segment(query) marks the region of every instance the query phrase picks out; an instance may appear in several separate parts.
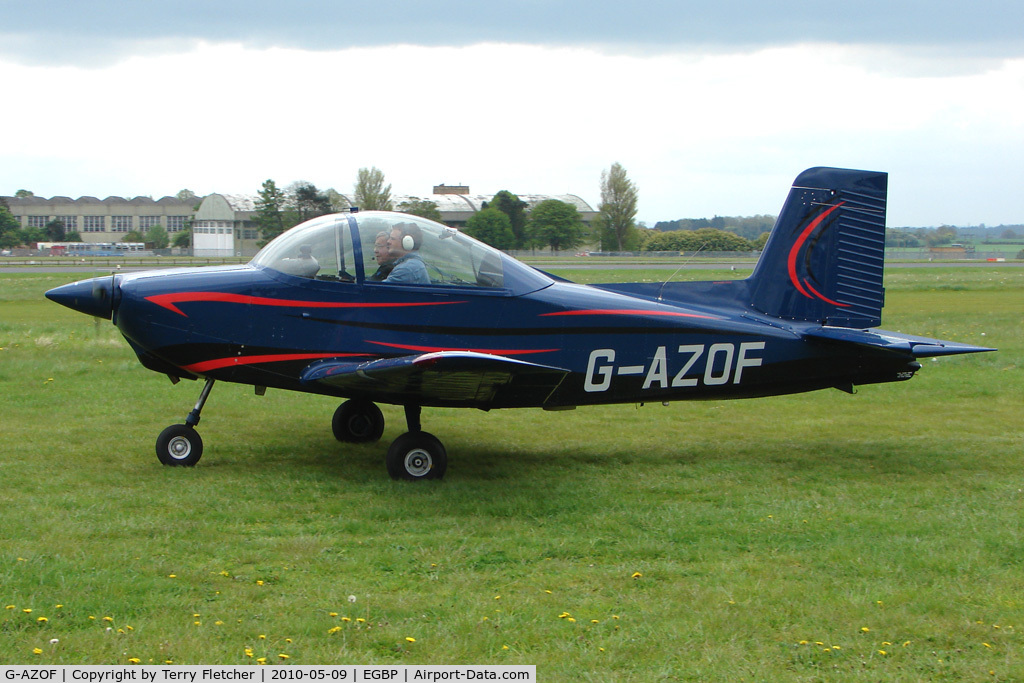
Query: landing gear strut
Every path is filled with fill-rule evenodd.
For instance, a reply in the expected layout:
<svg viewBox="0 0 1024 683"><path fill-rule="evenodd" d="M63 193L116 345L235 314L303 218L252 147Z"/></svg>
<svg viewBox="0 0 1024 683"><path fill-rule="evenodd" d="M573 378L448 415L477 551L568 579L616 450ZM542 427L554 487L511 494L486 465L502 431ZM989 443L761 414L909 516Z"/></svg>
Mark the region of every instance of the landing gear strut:
<svg viewBox="0 0 1024 683"><path fill-rule="evenodd" d="M160 462L165 465L190 467L195 465L201 458L203 451L203 442L195 427L200 422L200 414L214 384L215 380L208 377L198 400L193 409L186 418L185 423L172 425L163 430L156 441L156 454Z"/></svg>
<svg viewBox="0 0 1024 683"><path fill-rule="evenodd" d="M393 479L415 480L442 479L447 468L447 454L445 448L437 438L426 432L421 431L420 417L421 409L420 405L405 405L408 432L398 437L389 447L386 458L387 471Z"/></svg>

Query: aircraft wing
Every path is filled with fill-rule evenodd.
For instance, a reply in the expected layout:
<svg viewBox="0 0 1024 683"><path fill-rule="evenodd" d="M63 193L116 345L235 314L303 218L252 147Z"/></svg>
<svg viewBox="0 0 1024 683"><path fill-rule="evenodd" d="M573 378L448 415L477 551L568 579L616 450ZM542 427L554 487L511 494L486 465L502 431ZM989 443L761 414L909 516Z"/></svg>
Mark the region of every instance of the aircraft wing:
<svg viewBox="0 0 1024 683"><path fill-rule="evenodd" d="M366 396L372 399L400 403L408 401L428 405L465 406L478 407L530 405L540 407L570 371L560 368L536 364L503 356L469 351L441 351L360 362L328 359L311 364L299 375L303 384L319 383L334 388L344 395Z"/></svg>

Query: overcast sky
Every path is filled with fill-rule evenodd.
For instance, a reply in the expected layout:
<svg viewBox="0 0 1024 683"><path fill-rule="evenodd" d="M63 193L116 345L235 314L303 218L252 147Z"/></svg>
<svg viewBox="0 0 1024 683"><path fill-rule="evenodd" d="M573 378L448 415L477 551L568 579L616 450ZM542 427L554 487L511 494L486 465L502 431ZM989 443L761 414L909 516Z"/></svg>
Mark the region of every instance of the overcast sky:
<svg viewBox="0 0 1024 683"><path fill-rule="evenodd" d="M639 219L649 223L683 217L776 213L795 174L819 164L890 172L889 226L1024 223L1024 3L1014 0L966 3L943 0L860 0L856 3L741 0L612 2L388 0L354 3L339 0L126 2L35 0L31 3L0 0L0 74L4 143L0 150L0 195L26 188L41 196L163 196L187 187L197 193L255 193L267 177L284 186L300 179L348 193L360 167L375 165L384 171L395 193L428 194L434 184L469 184L473 192L573 193L598 206L600 172L618 160L640 188Z"/></svg>

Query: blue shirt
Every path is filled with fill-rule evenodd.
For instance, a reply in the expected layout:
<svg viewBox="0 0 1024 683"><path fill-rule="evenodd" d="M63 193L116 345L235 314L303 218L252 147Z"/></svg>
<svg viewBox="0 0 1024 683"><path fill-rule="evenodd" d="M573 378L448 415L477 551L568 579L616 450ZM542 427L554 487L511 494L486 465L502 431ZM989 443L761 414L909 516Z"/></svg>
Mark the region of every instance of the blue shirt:
<svg viewBox="0 0 1024 683"><path fill-rule="evenodd" d="M383 282L398 284L431 284L426 267L418 253L409 253L397 260L390 274Z"/></svg>

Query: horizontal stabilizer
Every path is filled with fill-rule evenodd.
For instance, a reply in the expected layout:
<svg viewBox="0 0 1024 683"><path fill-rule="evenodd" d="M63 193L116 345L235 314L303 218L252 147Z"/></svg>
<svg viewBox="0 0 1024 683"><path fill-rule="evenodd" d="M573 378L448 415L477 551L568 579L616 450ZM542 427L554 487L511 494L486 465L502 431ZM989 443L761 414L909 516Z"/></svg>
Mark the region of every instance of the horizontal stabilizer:
<svg viewBox="0 0 1024 683"><path fill-rule="evenodd" d="M567 370L496 355L469 351L441 351L361 362L325 360L311 364L299 375L303 384L318 383L332 387L345 395L364 396L373 400L396 403L412 402L424 405L487 407L494 405L541 405L568 374Z"/></svg>
<svg viewBox="0 0 1024 683"><path fill-rule="evenodd" d="M886 331L877 329L863 330L835 327L819 327L802 334L807 339L828 342L854 344L903 355L911 355L916 358L921 358L993 351L996 349Z"/></svg>

